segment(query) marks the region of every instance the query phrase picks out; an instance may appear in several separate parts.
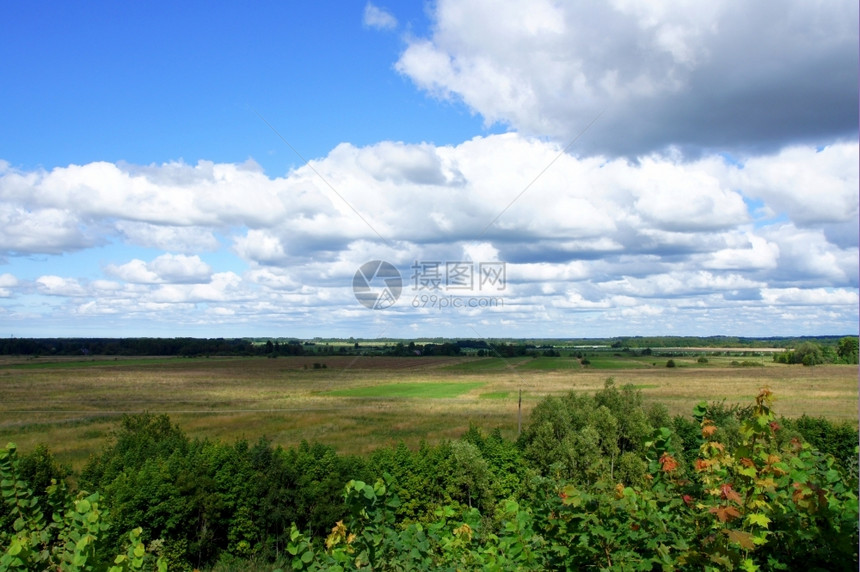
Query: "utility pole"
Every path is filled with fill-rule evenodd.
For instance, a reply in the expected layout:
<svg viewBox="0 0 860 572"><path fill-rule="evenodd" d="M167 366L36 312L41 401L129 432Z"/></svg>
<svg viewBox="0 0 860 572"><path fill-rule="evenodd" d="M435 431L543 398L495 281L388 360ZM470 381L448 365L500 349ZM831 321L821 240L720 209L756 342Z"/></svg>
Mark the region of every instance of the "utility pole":
<svg viewBox="0 0 860 572"><path fill-rule="evenodd" d="M521 434L522 420L522 388L519 389L518 408L518 438Z"/></svg>

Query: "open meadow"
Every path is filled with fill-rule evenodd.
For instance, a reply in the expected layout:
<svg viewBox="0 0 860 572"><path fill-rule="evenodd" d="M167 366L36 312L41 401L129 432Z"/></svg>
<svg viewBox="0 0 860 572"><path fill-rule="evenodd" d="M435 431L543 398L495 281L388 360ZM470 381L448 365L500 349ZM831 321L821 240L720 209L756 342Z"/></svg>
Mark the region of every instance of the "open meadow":
<svg viewBox="0 0 860 572"><path fill-rule="evenodd" d="M317 356L267 358L152 358L132 359L97 357L62 359L6 359L0 362L0 440L16 442L22 451L30 450L45 442L61 461L78 468L107 442L121 414L142 412L165 413L192 437L228 440L266 438L287 448L305 440L330 444L343 453L362 453L403 440L409 446L459 437L472 423L487 431L499 427L506 437L516 437L518 391L523 391L523 425L528 424L529 412L543 396L574 391L595 392L612 376L618 385L631 384L640 389L646 402L663 402L672 414L688 414L699 400L749 404L764 385L774 391L776 414L795 417L804 414L858 424L858 366L830 365L807 367L772 363L769 357L759 357L754 367L737 367L729 357L709 357L707 363L699 363L695 356L673 358L677 367L666 368L666 357L593 356L585 368L573 357L507 358L447 357Z"/></svg>

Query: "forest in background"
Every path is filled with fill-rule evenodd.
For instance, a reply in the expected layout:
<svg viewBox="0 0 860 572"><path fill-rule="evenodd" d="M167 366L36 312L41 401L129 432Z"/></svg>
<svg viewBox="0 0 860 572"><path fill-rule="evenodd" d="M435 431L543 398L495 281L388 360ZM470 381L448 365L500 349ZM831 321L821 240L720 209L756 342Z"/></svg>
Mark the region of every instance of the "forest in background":
<svg viewBox="0 0 860 572"><path fill-rule="evenodd" d="M858 338L854 336L824 336L749 338L724 336L700 337L657 336L645 337L637 336L600 339L511 339L483 340L438 338L409 340L383 338L371 340L349 338L301 340L292 338L151 338L141 337L119 338L8 338L0 340L0 355L41 357L100 356L179 356L190 357L213 356L247 356L356 355L432 356L481 355L504 357L535 355L553 356L565 352L627 352L636 355L674 356L690 352L704 353L711 349L741 355L747 352L778 348L784 349L782 363L803 363L803 359L792 361L791 354L801 348L802 355L813 354L815 363L858 363Z"/></svg>

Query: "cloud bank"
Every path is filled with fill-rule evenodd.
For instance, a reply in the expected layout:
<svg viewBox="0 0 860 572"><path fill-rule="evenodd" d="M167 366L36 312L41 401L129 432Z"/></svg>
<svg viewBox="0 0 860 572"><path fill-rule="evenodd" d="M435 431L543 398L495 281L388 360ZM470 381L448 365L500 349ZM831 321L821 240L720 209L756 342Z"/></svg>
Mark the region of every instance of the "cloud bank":
<svg viewBox="0 0 860 572"><path fill-rule="evenodd" d="M698 316L686 329L695 332L726 331L726 319L758 322L761 333L777 314L787 329L815 328L815 319L828 314L827 327L847 328L857 316L857 143L839 143L821 149L798 145L739 164L716 155L692 160L653 153L634 162L624 158L561 156L540 178L533 178L560 153L559 145L512 133L475 138L454 147L384 142L362 148L343 143L326 156L281 178L270 178L250 164L175 163L144 167L101 163L25 172L5 167L0 176L0 202L17 222L0 233L0 251L4 256L71 254L105 241L126 242L165 252L150 259L115 260L102 265L103 279L89 281L47 274L31 280L5 273L0 288L13 312L16 298L33 291L64 300L64 312L221 324L251 325L257 319L293 328L309 322L347 329L372 319L355 301L349 288L354 271L367 260L381 258L396 264L407 282L414 261L498 260L508 263L504 308L468 316L473 321L515 320L525 332L622 331L646 324L653 328L674 328L681 313ZM415 319L441 329L458 327L459 315L417 313L405 303L372 317L402 323ZM219 271L207 260L206 247L216 252L223 241L243 271ZM503 211L531 183L526 192Z"/></svg>

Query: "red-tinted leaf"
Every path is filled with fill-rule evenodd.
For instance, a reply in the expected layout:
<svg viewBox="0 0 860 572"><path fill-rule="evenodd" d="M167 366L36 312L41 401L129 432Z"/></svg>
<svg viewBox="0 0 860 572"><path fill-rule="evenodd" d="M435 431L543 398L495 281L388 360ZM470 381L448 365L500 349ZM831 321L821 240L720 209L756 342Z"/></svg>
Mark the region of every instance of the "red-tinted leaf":
<svg viewBox="0 0 860 572"><path fill-rule="evenodd" d="M721 497L724 499L735 502L738 504L742 504L742 500L740 496L737 492L733 490L732 485L728 483L721 485L720 490Z"/></svg>
<svg viewBox="0 0 860 572"><path fill-rule="evenodd" d="M730 521L741 516L739 511L733 507L729 506L720 506L716 507L711 507L708 511L716 515L720 522L725 522Z"/></svg>
<svg viewBox="0 0 860 572"><path fill-rule="evenodd" d="M666 453L665 453L660 457L659 462L661 463L663 472L671 472L677 469L678 465L677 461L672 457Z"/></svg>
<svg viewBox="0 0 860 572"><path fill-rule="evenodd" d="M750 534L742 531L734 530L724 530L730 541L739 544L743 548L747 550L754 550L755 545Z"/></svg>

